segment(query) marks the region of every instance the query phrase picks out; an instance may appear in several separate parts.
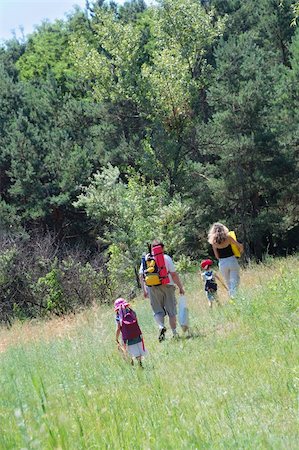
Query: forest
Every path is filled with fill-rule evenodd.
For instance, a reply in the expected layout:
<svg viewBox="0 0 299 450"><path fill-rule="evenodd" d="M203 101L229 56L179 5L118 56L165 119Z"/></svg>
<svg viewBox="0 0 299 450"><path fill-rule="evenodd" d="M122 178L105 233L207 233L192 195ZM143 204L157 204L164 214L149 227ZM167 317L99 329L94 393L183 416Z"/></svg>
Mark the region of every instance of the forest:
<svg viewBox="0 0 299 450"><path fill-rule="evenodd" d="M207 241L207 231L213 222L220 221L235 231L245 248L243 263L296 253L299 241L299 53L298 2L289 0L161 0L150 6L143 0L126 1L121 7L112 1L87 1L85 9L76 8L63 20L41 23L32 34L23 39L13 37L0 47L0 320L8 323L14 318L60 315L91 304L95 301L107 302L118 293L133 295L138 286L137 273L142 253L154 236L162 239L169 254L173 256L179 271L190 270L198 259L212 254Z"/></svg>

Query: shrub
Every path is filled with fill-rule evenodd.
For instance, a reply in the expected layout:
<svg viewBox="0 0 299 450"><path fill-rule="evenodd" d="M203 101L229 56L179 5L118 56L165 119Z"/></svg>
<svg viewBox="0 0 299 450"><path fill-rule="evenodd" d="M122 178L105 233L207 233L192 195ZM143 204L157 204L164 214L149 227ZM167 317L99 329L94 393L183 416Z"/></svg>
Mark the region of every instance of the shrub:
<svg viewBox="0 0 299 450"><path fill-rule="evenodd" d="M0 237L0 320L7 323L11 322L14 317L20 319L47 316L53 314L60 315L75 311L79 308L85 307L95 302L105 302L109 300L111 292L104 260L101 255L92 256L80 249L70 251L67 247L58 242L53 235L48 234L44 236L34 235L25 237L7 236Z"/></svg>

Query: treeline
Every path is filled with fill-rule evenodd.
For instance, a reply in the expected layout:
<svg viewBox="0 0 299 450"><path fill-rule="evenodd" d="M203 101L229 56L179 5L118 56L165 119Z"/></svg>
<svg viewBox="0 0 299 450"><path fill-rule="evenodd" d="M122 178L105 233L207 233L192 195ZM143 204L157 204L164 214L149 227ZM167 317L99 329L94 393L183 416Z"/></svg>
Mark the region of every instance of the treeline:
<svg viewBox="0 0 299 450"><path fill-rule="evenodd" d="M299 162L299 32L294 19L297 2L288 0L160 0L156 6L147 7L143 0L133 0L121 6L99 0L70 13L66 20L42 24L24 40L10 39L0 50L0 206L1 258L6 261L0 268L1 297L8 306L6 315L29 310L54 310L59 314L72 296L71 304L80 304L80 295L64 290L61 279L65 279L63 261L88 271L93 283L89 303L100 285L98 297L106 299L124 285L130 291L142 251L146 250L146 244L154 235L164 239L169 253L173 255L181 268L186 268L194 259L207 254L206 232L211 223L220 220L235 230L245 245L245 258L262 259L264 254L286 254L297 250L299 239ZM30 260L26 283L28 304L21 295L13 297L8 287L11 272L20 281L19 292L26 277L23 264L14 264L15 258ZM51 241L52 248L42 269L40 265L43 255L42 236ZM33 259L25 252L32 246L42 252ZM95 258L100 261L85 268ZM47 292L41 295L41 284ZM15 267L22 267L17 275Z"/></svg>

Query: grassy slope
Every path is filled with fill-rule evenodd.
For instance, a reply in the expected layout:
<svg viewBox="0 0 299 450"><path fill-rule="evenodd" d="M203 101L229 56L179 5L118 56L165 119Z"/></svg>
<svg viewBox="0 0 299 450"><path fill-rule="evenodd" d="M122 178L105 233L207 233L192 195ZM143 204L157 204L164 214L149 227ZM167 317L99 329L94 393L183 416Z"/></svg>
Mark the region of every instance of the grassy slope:
<svg viewBox="0 0 299 450"><path fill-rule="evenodd" d="M93 309L73 319L34 325L16 325L12 331L0 331L0 340L6 344L6 351L1 353L0 448L73 449L119 448L130 449L263 448L296 449L298 440L296 417L298 413L297 395L298 391L298 342L296 328L298 324L299 262L294 257L245 271L242 278L242 290L235 304L226 304L225 294L221 292L222 307L209 311L195 276L187 279L191 321L195 337L172 342L169 335L166 342L159 344L156 338L157 333L148 302L140 299L134 303L150 354L145 363L145 370L134 368L124 362L113 346L114 334L113 312L107 308Z"/></svg>

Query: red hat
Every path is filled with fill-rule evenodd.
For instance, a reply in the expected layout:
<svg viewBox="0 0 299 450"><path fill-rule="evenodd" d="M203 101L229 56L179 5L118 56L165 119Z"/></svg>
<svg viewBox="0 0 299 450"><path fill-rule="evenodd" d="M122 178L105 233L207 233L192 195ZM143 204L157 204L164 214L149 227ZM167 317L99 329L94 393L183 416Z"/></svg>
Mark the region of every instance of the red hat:
<svg viewBox="0 0 299 450"><path fill-rule="evenodd" d="M213 261L210 259L206 259L202 261L201 264L201 268L204 269L207 267L211 266L213 265Z"/></svg>

